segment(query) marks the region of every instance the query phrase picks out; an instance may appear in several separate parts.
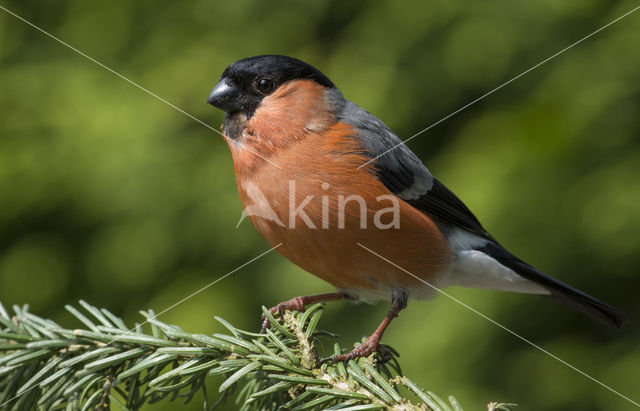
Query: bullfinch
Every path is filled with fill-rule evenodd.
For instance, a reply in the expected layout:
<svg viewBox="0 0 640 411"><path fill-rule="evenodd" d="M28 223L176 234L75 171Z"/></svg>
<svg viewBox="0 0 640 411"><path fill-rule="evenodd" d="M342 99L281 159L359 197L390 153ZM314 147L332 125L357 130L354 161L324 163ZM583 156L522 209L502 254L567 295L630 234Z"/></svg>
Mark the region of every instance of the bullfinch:
<svg viewBox="0 0 640 411"><path fill-rule="evenodd" d="M244 207L257 231L288 260L336 287L337 292L293 298L271 309L274 314L286 309L303 311L306 305L316 302L343 299L370 302L391 300L391 308L380 325L368 339L349 353L333 356L331 360L342 361L369 355L378 349L381 337L389 323L407 304L408 299L426 299L434 295L435 287L459 286L543 295L564 303L610 326L620 327L626 317L619 310L547 275L516 257L499 244L461 200L431 174L415 154L379 119L347 99L328 77L312 66L295 58L279 55L261 55L240 60L227 67L208 99L208 103L226 112L222 128L232 154L238 191Z"/></svg>

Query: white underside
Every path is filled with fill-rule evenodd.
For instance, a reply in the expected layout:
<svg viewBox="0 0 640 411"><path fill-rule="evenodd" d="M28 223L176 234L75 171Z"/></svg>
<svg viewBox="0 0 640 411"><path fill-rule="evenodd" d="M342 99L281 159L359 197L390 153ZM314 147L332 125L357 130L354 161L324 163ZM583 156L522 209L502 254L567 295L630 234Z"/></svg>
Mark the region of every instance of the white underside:
<svg viewBox="0 0 640 411"><path fill-rule="evenodd" d="M458 251L456 259L453 263L450 271L441 277L438 282L439 287L457 286L471 288L486 289L535 294L551 294L548 290L541 286L517 274L512 270L504 266L491 257L477 250L466 250L462 251Z"/></svg>
<svg viewBox="0 0 640 411"><path fill-rule="evenodd" d="M450 245L456 254L449 271L440 277L438 283L439 287L458 286L462 287L484 289L535 294L551 294L547 289L519 275L512 270L506 267L490 256L480 251L473 249L485 246L490 241L460 228L455 228L446 234Z"/></svg>

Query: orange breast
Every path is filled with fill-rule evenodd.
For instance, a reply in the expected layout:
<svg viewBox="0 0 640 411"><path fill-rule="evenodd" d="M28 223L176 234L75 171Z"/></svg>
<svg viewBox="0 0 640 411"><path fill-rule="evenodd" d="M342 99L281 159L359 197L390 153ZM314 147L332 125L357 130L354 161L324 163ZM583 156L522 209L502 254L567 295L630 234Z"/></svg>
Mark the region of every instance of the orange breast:
<svg viewBox="0 0 640 411"><path fill-rule="evenodd" d="M451 251L443 235L434 223L426 216L395 196L365 168L357 168L367 160L353 136L354 130L347 124L337 123L321 134L311 133L275 151L269 158L283 168L278 168L264 161L246 158L254 155L230 143L234 159L237 183L242 202L256 228L271 245L282 244L277 250L288 259L304 269L343 290L367 290L384 293L391 287L401 286L409 289L425 285L362 248L358 242L426 281L432 282L445 270L451 260ZM250 160L255 165L262 161L262 166L245 167Z"/></svg>

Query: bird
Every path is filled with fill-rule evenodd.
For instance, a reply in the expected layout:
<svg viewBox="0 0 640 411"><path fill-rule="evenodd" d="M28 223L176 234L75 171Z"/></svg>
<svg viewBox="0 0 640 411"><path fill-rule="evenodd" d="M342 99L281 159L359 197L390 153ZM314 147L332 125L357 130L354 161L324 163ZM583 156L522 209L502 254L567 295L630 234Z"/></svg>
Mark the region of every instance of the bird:
<svg viewBox="0 0 640 411"><path fill-rule="evenodd" d="M620 328L627 319L621 311L540 271L512 254L489 233L465 204L430 172L424 164L385 123L345 97L337 86L317 68L296 58L282 55L259 55L238 60L227 67L208 97L208 103L226 113L221 128L232 155L237 187L243 207L258 232L283 256L304 270L333 285L337 291L324 294L296 297L272 307L271 314L281 313L285 310L303 311L309 304L343 299L371 303L390 300L391 307L377 329L362 343L349 352L330 356L331 361L345 361L382 351L381 339L390 322L407 306L409 299L428 300L441 288L455 286L542 295L561 302L607 325Z"/></svg>

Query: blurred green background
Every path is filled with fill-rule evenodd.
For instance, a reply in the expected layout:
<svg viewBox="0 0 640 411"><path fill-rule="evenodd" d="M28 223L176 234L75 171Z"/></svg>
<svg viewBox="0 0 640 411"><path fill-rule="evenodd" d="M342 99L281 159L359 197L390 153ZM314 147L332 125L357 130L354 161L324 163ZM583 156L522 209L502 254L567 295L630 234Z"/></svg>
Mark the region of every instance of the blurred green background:
<svg viewBox="0 0 640 411"><path fill-rule="evenodd" d="M135 321L143 307L160 311L269 248L247 220L235 229L242 210L235 186L231 157L222 137L0 10L0 299L5 305L29 303L35 312L71 326L72 320L62 307L81 298ZM1 4L217 129L223 114L204 103L225 66L246 56L276 52L302 58L325 72L349 98L384 120L402 139L410 136L638 5L637 1L507 1L473 2L441 0L427 2L355 1L260 2L245 0L231 2L113 1L23 2L2 0ZM505 246L535 266L626 311L631 318L639 318L640 255L640 10L408 143L437 177L457 193ZM466 409L483 409L489 401L512 401L529 410L581 409L634 409L629 403L445 297L426 303L411 303L390 328L383 341L400 350L405 373L422 386L443 395L454 394ZM636 321L617 332L541 297L451 288L452 295L639 402L640 398L640 323ZM162 315L161 319L194 332L222 332L212 316L219 315L242 328L257 329L260 308L297 295L331 291L333 287L303 272L273 252ZM340 334L344 346L372 331L388 308L386 304L353 306L342 302L328 305L321 326ZM176 403L162 403L146 409L176 409ZM187 408L201 409L200 398Z"/></svg>

